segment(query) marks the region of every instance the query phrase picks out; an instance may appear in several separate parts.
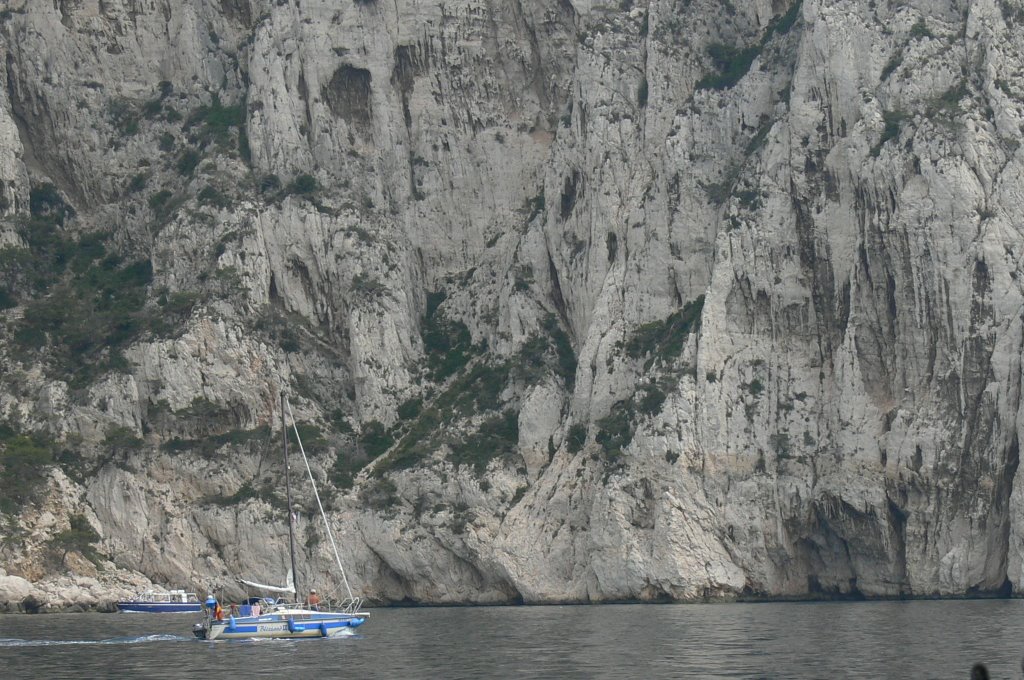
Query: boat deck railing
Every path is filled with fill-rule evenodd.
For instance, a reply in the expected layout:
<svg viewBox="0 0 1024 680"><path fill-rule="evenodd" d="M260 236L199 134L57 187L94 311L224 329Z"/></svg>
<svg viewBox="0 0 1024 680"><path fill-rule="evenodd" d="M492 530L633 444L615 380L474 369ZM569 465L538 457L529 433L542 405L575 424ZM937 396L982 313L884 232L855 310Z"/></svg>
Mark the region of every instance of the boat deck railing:
<svg viewBox="0 0 1024 680"><path fill-rule="evenodd" d="M356 613L362 606L363 599L359 597L344 598L338 607L345 613Z"/></svg>
<svg viewBox="0 0 1024 680"><path fill-rule="evenodd" d="M363 605L363 599L359 597L344 598L341 602L333 601L323 601L316 605L311 606L301 602L292 603L280 602L264 605L260 610L261 615L273 613L280 609L309 609L316 612L339 612L347 614L354 614L359 612ZM225 606L225 616L253 616L249 605L230 604ZM242 609L243 605L248 609Z"/></svg>

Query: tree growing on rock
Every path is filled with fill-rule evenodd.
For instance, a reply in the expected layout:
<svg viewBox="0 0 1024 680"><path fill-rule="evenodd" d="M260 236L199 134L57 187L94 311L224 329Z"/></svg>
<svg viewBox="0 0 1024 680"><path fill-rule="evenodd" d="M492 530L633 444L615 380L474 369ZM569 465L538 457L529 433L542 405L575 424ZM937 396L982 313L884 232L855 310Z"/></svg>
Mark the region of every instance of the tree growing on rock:
<svg viewBox="0 0 1024 680"><path fill-rule="evenodd" d="M36 492L53 460L51 450L44 442L30 436L15 436L5 442L0 442L2 449L0 453L0 512L18 512L25 503L34 500Z"/></svg>
<svg viewBox="0 0 1024 680"><path fill-rule="evenodd" d="M96 550L92 545L101 538L83 514L75 514L70 517L69 528L58 533L50 540L50 546L54 553L61 553L60 566L64 567L68 553L77 552L93 562L97 556Z"/></svg>

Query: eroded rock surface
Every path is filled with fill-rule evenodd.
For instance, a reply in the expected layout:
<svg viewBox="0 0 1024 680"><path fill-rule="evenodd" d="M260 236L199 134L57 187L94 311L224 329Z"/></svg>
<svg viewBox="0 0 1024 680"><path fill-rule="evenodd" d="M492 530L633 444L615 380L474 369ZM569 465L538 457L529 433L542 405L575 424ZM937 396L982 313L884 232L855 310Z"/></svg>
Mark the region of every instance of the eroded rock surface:
<svg viewBox="0 0 1024 680"><path fill-rule="evenodd" d="M701 599L743 596L940 595L1016 592L1024 581L1024 502L1017 479L1021 415L1024 55L1024 6L1017 0L568 2L561 0L411 3L237 0L13 2L0 13L0 315L0 407L6 451L27 451L33 433L55 460L32 471L36 492L5 511L0 602L102 607L150 582L239 593L235 577L282 582L287 562L277 397L290 394L351 580L359 592L380 602L525 602ZM339 578L308 487L300 489L300 582L337 590ZM61 551L56 536L85 521L97 535L90 547Z"/></svg>

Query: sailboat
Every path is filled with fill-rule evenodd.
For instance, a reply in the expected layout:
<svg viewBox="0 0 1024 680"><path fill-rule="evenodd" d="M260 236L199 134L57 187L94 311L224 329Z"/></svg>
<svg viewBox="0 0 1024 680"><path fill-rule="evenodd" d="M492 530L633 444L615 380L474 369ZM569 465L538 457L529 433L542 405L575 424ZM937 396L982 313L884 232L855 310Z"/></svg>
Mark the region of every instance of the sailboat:
<svg viewBox="0 0 1024 680"><path fill-rule="evenodd" d="M224 611L212 596L206 602L204 620L193 625L193 635L202 640L268 638L292 639L297 638L330 638L344 633L365 623L369 614L360 610L362 599L354 595L346 576L335 541L324 511L290 405L282 393L281 400L282 428L289 528L289 540L291 567L286 587L269 586L240 579L243 583L267 591L295 595L299 592L295 582L298 572L296 568L295 535L289 467L287 427L285 416L286 410L291 419L298 444L336 560L348 596L334 609L326 610L316 605L284 602L280 599L267 603L267 611L255 610L248 606L239 607L237 614Z"/></svg>

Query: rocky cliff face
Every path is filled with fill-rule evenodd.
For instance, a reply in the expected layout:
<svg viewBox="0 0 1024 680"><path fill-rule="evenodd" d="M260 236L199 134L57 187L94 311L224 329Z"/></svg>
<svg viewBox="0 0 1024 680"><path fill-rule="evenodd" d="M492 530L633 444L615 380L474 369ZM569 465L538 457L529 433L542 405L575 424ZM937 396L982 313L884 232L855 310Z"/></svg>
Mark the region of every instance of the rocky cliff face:
<svg viewBox="0 0 1024 680"><path fill-rule="evenodd" d="M1018 591L1024 581L1024 498L1016 480L1021 425L1024 54L1024 5L1018 0L729 0L404 2L295 0L11 0L0 14L0 315L0 405L5 521L0 600L93 604L151 581L233 591L235 575L280 581L286 568L277 398L289 393L354 586L375 601L457 602L671 600L743 596L968 594ZM337 588L333 559L306 489L300 517L301 582Z"/></svg>

